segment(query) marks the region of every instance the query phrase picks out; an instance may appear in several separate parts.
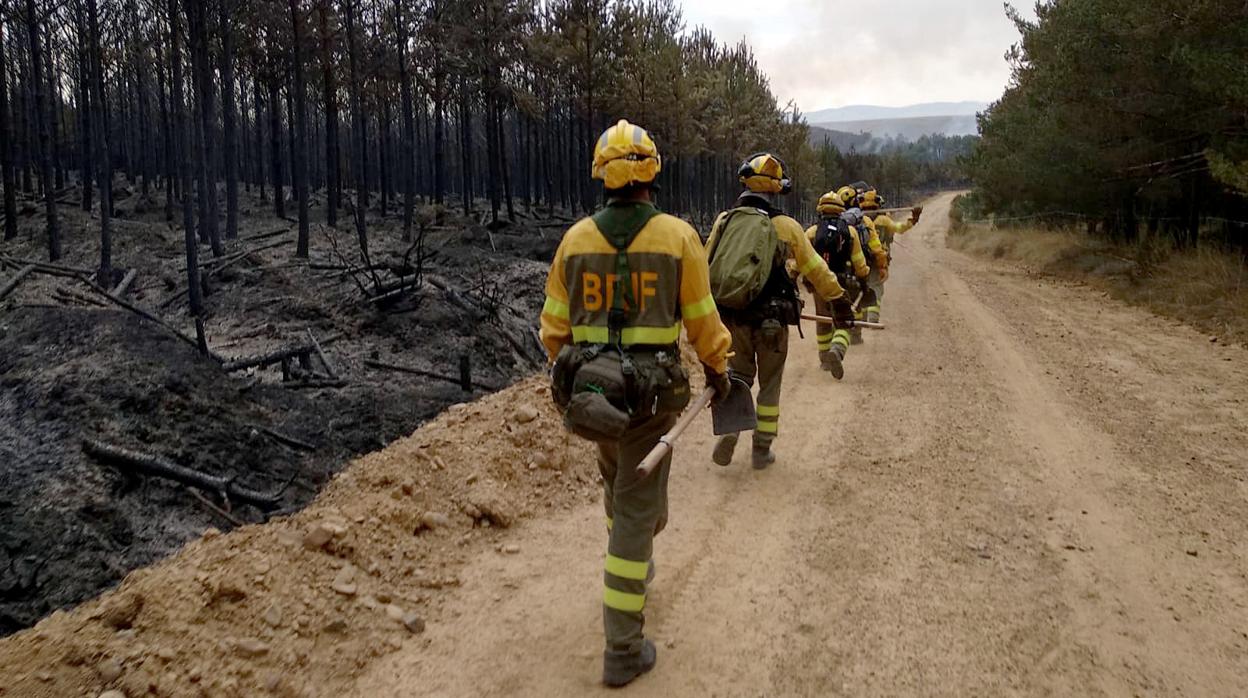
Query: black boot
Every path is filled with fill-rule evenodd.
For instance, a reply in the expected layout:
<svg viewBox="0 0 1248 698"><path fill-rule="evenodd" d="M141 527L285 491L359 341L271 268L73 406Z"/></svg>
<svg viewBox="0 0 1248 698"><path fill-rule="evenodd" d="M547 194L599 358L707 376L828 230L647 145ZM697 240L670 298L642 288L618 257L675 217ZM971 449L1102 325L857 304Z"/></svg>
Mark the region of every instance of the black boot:
<svg viewBox="0 0 1248 698"><path fill-rule="evenodd" d="M764 470L775 462L776 458L774 453L770 450L770 446L762 446L754 445L752 452L752 464L754 469L759 470Z"/></svg>
<svg viewBox="0 0 1248 698"><path fill-rule="evenodd" d="M834 344L830 350L819 354L821 368L831 373L835 379L840 380L844 378L843 353L844 349L838 344Z"/></svg>
<svg viewBox="0 0 1248 698"><path fill-rule="evenodd" d="M719 438L713 450L712 457L713 462L721 466L729 466L731 463L738 439L738 434L727 434Z"/></svg>
<svg viewBox="0 0 1248 698"><path fill-rule="evenodd" d="M644 639L641 651L634 653L610 650L604 651L604 660L603 683L610 687L623 687L638 677L654 668L657 660L657 647L648 639Z"/></svg>

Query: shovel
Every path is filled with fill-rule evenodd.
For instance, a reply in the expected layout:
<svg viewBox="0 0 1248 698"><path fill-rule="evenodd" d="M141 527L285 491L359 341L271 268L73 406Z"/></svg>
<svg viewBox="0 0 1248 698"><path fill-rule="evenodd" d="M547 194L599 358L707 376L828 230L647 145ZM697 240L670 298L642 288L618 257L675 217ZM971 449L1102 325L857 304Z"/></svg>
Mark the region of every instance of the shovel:
<svg viewBox="0 0 1248 698"><path fill-rule="evenodd" d="M727 398L712 408L713 431L716 436L753 430L757 427L757 418L753 396L749 385L746 381L730 375L731 390ZM714 388L707 388L695 401L669 432L660 438L659 442L637 467L637 476L644 478L650 475L673 449L675 443L683 434L702 410L707 407L714 395Z"/></svg>
<svg viewBox="0 0 1248 698"><path fill-rule="evenodd" d="M854 320L852 327L864 328L866 329L883 330L887 327L882 323L876 323L864 321ZM833 318L809 314L801 314L802 319L821 323L832 324L836 324Z"/></svg>

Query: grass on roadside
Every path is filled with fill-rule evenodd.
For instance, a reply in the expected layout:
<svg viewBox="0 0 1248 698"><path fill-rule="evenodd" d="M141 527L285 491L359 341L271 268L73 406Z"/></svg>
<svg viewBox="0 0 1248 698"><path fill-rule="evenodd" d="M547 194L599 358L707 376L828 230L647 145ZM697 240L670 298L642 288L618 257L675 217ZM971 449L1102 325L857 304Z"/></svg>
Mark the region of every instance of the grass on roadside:
<svg viewBox="0 0 1248 698"><path fill-rule="evenodd" d="M1248 344L1248 264L1238 255L1205 248L1188 251L1174 251L1165 245L1117 245L1069 230L1052 230L1035 227L993 228L985 224L967 223L956 219L947 240L949 247L971 254L1016 262L1036 272L1085 283L1104 291L1114 298L1145 307L1158 314L1180 320L1225 342Z"/></svg>

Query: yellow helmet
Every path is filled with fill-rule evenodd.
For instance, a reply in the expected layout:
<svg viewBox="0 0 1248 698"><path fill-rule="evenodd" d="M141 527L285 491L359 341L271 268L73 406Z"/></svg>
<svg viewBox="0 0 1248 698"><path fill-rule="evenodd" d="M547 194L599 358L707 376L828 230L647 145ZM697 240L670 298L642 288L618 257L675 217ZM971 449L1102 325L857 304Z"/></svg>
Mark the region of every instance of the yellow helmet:
<svg viewBox="0 0 1248 698"><path fill-rule="evenodd" d="M654 181L662 168L661 157L654 142L645 129L621 119L617 124L604 131L596 143L593 157L592 178L603 181L606 190L621 189L634 184L648 184Z"/></svg>
<svg viewBox="0 0 1248 698"><path fill-rule="evenodd" d="M871 188L860 195L859 206L864 210L876 210L880 209L883 203L883 197L879 195L878 190Z"/></svg>
<svg viewBox="0 0 1248 698"><path fill-rule="evenodd" d="M819 200L817 208L818 213L822 215L838 215L845 212L846 208L840 192L836 191L831 191L823 195Z"/></svg>
<svg viewBox="0 0 1248 698"><path fill-rule="evenodd" d="M838 189L836 193L843 203L846 208L853 206L858 196L857 190L853 186L847 185Z"/></svg>
<svg viewBox="0 0 1248 698"><path fill-rule="evenodd" d="M764 152L752 155L743 162L738 172L740 182L751 192L761 194L788 194L791 190L791 182L786 176L786 167L783 161L774 154Z"/></svg>

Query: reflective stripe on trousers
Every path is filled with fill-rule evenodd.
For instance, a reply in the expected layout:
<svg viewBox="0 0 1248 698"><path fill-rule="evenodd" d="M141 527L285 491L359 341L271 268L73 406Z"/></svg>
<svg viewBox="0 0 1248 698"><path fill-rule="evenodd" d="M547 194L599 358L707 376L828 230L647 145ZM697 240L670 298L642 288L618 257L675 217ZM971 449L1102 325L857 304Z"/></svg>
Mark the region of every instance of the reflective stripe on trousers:
<svg viewBox="0 0 1248 698"><path fill-rule="evenodd" d="M603 611L604 629L607 649L629 652L640 651L643 642L644 614L648 566L653 554L653 537L667 525L667 485L671 454L648 478L639 479L636 473L637 466L675 422L675 415L661 415L632 426L618 443L599 444L599 466L604 485L604 506L606 511L609 540L604 566Z"/></svg>

